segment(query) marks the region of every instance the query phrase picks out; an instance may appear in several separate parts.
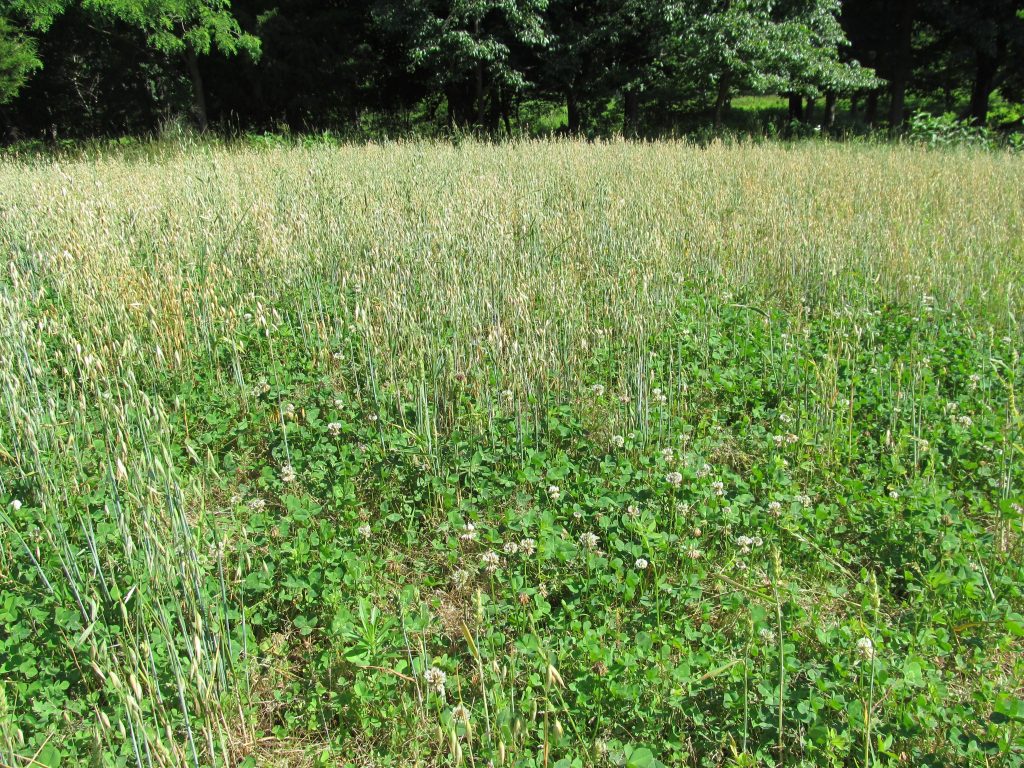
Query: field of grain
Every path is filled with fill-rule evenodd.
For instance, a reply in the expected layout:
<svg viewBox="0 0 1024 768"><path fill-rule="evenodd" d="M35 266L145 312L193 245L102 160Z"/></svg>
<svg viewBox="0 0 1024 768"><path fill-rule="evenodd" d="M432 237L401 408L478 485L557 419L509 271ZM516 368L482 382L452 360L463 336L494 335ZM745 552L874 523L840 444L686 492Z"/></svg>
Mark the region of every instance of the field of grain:
<svg viewBox="0 0 1024 768"><path fill-rule="evenodd" d="M0 503L0 764L12 766L716 766L1019 765L1024 759L1024 437L1019 394L1024 228L1024 159L1008 152L839 144L473 142L261 149L210 143L81 156L0 159Z"/></svg>

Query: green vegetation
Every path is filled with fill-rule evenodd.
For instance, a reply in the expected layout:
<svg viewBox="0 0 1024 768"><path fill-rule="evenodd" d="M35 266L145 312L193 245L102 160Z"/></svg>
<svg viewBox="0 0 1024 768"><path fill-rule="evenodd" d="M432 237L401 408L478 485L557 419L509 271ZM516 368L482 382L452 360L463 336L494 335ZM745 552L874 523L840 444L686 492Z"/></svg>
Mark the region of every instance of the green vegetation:
<svg viewBox="0 0 1024 768"><path fill-rule="evenodd" d="M1024 761L1024 577L1020 292L1024 270L1024 165L1018 155L974 149L876 146L539 142L489 146L468 141L335 147L195 145L176 151L0 161L0 398L0 763L13 766L684 766L1010 766Z"/></svg>
<svg viewBox="0 0 1024 768"><path fill-rule="evenodd" d="M804 136L816 128L832 136L874 132L897 135L917 109L1007 134L1021 131L1024 99L1024 17L1020 0L590 0L188 0L0 0L0 100L11 98L0 114L5 143L164 134L169 128L186 125L235 137L245 133L332 133L359 139L463 135L524 138L555 135L654 138L727 131ZM784 107L753 121L748 111L732 109L733 100L759 96L782 97ZM21 66L7 70L5 49L13 45Z"/></svg>

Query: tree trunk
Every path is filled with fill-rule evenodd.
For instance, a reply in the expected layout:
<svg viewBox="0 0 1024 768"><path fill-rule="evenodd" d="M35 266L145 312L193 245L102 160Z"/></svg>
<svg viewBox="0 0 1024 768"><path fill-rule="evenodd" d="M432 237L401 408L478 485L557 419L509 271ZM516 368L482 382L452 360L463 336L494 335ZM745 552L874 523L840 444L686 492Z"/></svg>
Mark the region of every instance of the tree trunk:
<svg viewBox="0 0 1024 768"><path fill-rule="evenodd" d="M806 104L803 119L807 122L812 122L814 113L815 105L815 99L812 97L807 97Z"/></svg>
<svg viewBox="0 0 1024 768"><path fill-rule="evenodd" d="M624 103L624 115L623 134L630 138L634 138L638 135L639 121L639 93L633 89L628 89L623 93Z"/></svg>
<svg viewBox="0 0 1024 768"><path fill-rule="evenodd" d="M878 104L878 100L879 94L877 90L873 90L869 92L866 100L865 115L865 122L868 127L874 127L877 120Z"/></svg>
<svg viewBox="0 0 1024 768"><path fill-rule="evenodd" d="M512 129L511 114L513 106L511 98L502 98L501 105L501 117L505 128L506 136L512 136Z"/></svg>
<svg viewBox="0 0 1024 768"><path fill-rule="evenodd" d="M714 127L716 131L721 128L726 107L728 103L731 78L731 73L727 72L721 74L718 85L714 110Z"/></svg>
<svg viewBox="0 0 1024 768"><path fill-rule="evenodd" d="M186 44L185 53L185 59L192 84L193 110L199 132L206 132L208 125L208 118L205 91L202 76L198 64L198 59L192 44Z"/></svg>
<svg viewBox="0 0 1024 768"><path fill-rule="evenodd" d="M825 98L825 113L824 126L826 130L831 130L835 124L838 98L836 92L832 91L827 91Z"/></svg>
<svg viewBox="0 0 1024 768"><path fill-rule="evenodd" d="M570 135L574 136L579 134L581 127L581 116L577 96L574 87L570 87L567 92L566 96L567 106L567 130Z"/></svg>
<svg viewBox="0 0 1024 768"><path fill-rule="evenodd" d="M989 105L989 98L995 86L995 81L998 70L1005 48L1005 41L1000 35L993 50L984 50L980 49L976 51L976 66L969 110L969 115L973 124L982 125L986 124Z"/></svg>
<svg viewBox="0 0 1024 768"><path fill-rule="evenodd" d="M482 60L478 60L475 70L474 92L475 102L475 121L478 125L482 122L484 114L484 64ZM474 38L479 41L480 31L480 21L478 17L474 22Z"/></svg>
<svg viewBox="0 0 1024 768"><path fill-rule="evenodd" d="M454 130L456 123L456 97L454 87L449 84L445 86L445 93L447 105L447 127L450 133Z"/></svg>
<svg viewBox="0 0 1024 768"><path fill-rule="evenodd" d="M895 5L894 14L895 18L893 26L895 37L892 61L892 74L890 84L890 97L889 124L892 129L900 128L904 120L906 88L909 80L912 62L912 40L914 16L914 0L899 0Z"/></svg>
<svg viewBox="0 0 1024 768"><path fill-rule="evenodd" d="M802 122L804 117L803 101L803 97L795 93L788 93L788 112L790 121L795 121Z"/></svg>

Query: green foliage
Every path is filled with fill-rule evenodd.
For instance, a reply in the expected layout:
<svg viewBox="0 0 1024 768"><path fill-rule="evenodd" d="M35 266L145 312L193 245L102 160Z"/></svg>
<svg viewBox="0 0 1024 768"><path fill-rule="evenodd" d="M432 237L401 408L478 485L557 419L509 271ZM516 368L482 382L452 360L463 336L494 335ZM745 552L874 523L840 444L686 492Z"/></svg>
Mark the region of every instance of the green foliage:
<svg viewBox="0 0 1024 768"><path fill-rule="evenodd" d="M530 143L515 148L418 144L354 149L324 140L323 146L193 147L182 173L173 154L137 160L31 161L1 165L9 262L0 309L0 381L7 418L0 430L0 753L3 763L206 765L314 764L584 766L1014 765L1024 751L1024 544L1020 329L1006 304L994 310L982 300L1017 280L1019 259L986 278L964 257L943 296L924 260L899 265L904 293L868 271L879 252L815 264L808 209L828 223L822 247L839 254L841 210L853 211L891 242L891 210L873 213L838 195L864 178L836 182L830 202L784 187L750 169L876 155L896 167L888 184L958 166L964 176L999 167L992 204L944 196L947 185L928 183L904 227L956 217L953 230L913 229L917 247L974 248L1002 218L1015 226L1016 157L961 150L796 147ZM723 178L734 152L758 201L781 195L768 209L805 236L794 256L807 263L804 283L785 283L796 262L756 275L780 246L728 179L718 182L724 213L675 212L680 172L710 157ZM590 169L591 188L568 186L551 168L568 161ZM696 237L716 258L702 265L680 260L678 245ZM758 245L748 263L734 249L747 231ZM730 216L730 231L716 243L706 233ZM610 199L606 176L631 170ZM951 294L972 276L983 294Z"/></svg>
<svg viewBox="0 0 1024 768"><path fill-rule="evenodd" d="M0 105L10 101L23 86L33 71L41 66L36 54L35 47L31 40L16 32L10 23L0 16Z"/></svg>
<svg viewBox="0 0 1024 768"><path fill-rule="evenodd" d="M918 110L908 122L907 131L908 139L931 147L960 146L994 147L998 145L998 138L994 131L984 126L975 125L968 121L959 119L954 114L935 115Z"/></svg>
<svg viewBox="0 0 1024 768"><path fill-rule="evenodd" d="M214 48L228 54L244 50L255 56L259 54L259 40L243 32L231 12L231 0L163 0L154 3L143 0L81 0L84 10L103 16L109 16L144 30L153 46L163 51L178 52L189 44L199 53L207 53ZM42 32L73 4L74 0L4 0L0 10L27 19L32 27Z"/></svg>
<svg viewBox="0 0 1024 768"><path fill-rule="evenodd" d="M254 58L260 55L260 41L256 36L243 31L232 13L230 0L163 0L154 3L143 0L83 0L80 4L72 0L3 0L0 4L0 13L24 19L31 28L41 33L46 31L58 17L73 7L79 7L99 18L112 19L143 31L150 45L167 54L190 52L194 54L207 54L214 50L229 55L244 51ZM35 56L35 43L20 36L11 37L5 26L0 27L0 58L0 82L5 84L0 93L11 99L25 83L27 73L42 64ZM11 75L5 74L9 66Z"/></svg>
<svg viewBox="0 0 1024 768"><path fill-rule="evenodd" d="M260 46L258 38L243 31L232 13L230 0L164 0L154 3L137 0L83 0L84 7L99 14L108 15L144 30L151 44L158 49L171 53L179 52L190 46L196 53L207 54L213 49L229 55L243 50L252 56L259 56Z"/></svg>
<svg viewBox="0 0 1024 768"><path fill-rule="evenodd" d="M838 0L822 0L776 3L753 0L721 4L698 1L683 7L679 21L683 34L683 54L692 58L693 71L706 73L716 80L727 79L730 88L768 93L792 93L814 98L828 91L844 93L872 87L879 82L870 71L862 68L855 62L844 61L839 50L848 42L839 21L840 6Z"/></svg>

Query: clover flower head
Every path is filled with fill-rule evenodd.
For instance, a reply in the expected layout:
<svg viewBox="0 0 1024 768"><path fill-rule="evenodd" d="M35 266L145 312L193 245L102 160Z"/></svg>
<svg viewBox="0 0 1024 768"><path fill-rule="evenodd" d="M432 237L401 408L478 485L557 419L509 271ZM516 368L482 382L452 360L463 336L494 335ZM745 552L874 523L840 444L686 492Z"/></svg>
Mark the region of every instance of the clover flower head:
<svg viewBox="0 0 1024 768"><path fill-rule="evenodd" d="M444 671L435 666L432 666L424 672L424 678L430 688L436 693L443 696L447 677Z"/></svg>
<svg viewBox="0 0 1024 768"><path fill-rule="evenodd" d="M856 644L857 653L863 658L867 660L872 660L875 655L875 650L873 642L870 638L865 636L859 639Z"/></svg>

